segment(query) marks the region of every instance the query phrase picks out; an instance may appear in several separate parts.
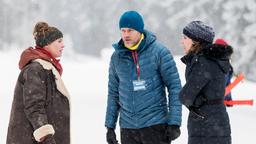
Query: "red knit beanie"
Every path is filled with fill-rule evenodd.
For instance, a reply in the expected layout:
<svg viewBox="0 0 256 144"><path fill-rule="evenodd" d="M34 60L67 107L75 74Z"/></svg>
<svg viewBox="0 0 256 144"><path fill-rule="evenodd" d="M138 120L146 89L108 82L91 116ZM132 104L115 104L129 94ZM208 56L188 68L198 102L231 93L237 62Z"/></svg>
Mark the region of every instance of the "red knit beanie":
<svg viewBox="0 0 256 144"><path fill-rule="evenodd" d="M221 39L216 39L214 43L214 44L225 45L223 46L228 46L228 44L225 40Z"/></svg>

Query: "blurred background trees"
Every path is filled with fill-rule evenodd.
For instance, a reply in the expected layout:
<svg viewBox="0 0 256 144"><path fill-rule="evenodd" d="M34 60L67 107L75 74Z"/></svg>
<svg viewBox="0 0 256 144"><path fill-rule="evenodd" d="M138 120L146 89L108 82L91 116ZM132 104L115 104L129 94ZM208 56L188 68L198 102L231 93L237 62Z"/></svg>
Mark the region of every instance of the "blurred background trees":
<svg viewBox="0 0 256 144"><path fill-rule="evenodd" d="M214 0L197 0L193 1L187 0L99 0L45 0L41 1L37 0L0 0L0 50L8 50L14 48L18 48L23 49L29 46L33 46L34 42L32 34L33 28L37 21L46 21L51 25L58 27L64 34L64 38L68 43L68 48L74 52L96 56L100 56L101 49L111 47L112 43L117 42L120 38L118 23L120 15L127 10L137 10L143 15L145 23L145 28L155 33L160 41L164 43L175 55L182 55L183 51L179 42L182 32L183 27L192 20L201 20L214 27L216 34L216 38L220 37L226 39L233 47L235 52L232 58L232 62L236 72L244 72L248 79L256 81L256 0Z"/></svg>

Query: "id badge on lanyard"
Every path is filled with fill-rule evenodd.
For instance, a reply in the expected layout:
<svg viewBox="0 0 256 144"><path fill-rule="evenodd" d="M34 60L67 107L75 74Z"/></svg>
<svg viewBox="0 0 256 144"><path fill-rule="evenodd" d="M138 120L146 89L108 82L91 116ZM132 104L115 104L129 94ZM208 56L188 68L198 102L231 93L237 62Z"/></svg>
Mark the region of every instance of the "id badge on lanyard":
<svg viewBox="0 0 256 144"><path fill-rule="evenodd" d="M134 91L146 90L146 88L145 81L143 80L134 80L133 83L133 87Z"/></svg>
<svg viewBox="0 0 256 144"><path fill-rule="evenodd" d="M136 66L137 76L139 77L137 77L138 79L137 80L133 80L133 90L136 91L146 90L146 84L145 80L141 80L140 77L140 67L138 61L138 55L136 51L132 51L132 55L134 60L134 62Z"/></svg>

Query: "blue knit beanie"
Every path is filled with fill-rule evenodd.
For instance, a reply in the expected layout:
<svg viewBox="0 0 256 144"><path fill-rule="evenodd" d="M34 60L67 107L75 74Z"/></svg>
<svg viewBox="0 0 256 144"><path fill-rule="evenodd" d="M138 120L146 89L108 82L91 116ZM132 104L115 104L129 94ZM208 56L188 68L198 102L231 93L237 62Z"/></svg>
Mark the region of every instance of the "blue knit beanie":
<svg viewBox="0 0 256 144"><path fill-rule="evenodd" d="M122 28L130 28L135 30L141 33L145 32L144 31L144 24L142 16L137 12L135 11L129 11L125 12L120 18L119 25L120 30Z"/></svg>
<svg viewBox="0 0 256 144"><path fill-rule="evenodd" d="M191 39L195 41L201 42L204 43L213 43L214 35L215 37L215 32L214 32L212 27L205 25L203 22L199 21L193 21L191 22L186 26L185 27L183 30L183 34L187 36Z"/></svg>

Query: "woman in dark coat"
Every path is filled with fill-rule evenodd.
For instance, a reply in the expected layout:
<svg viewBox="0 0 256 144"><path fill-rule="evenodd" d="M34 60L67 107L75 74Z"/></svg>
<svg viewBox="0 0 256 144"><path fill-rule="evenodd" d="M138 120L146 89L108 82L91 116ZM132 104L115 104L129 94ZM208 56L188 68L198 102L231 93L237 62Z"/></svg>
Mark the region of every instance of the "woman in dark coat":
<svg viewBox="0 0 256 144"><path fill-rule="evenodd" d="M35 144L39 143L44 144L70 144L70 118L69 95L61 78L62 68L57 58L61 57L64 46L63 39L62 41L63 36L62 32L44 22L39 22L35 25L34 32L34 36L36 44L35 48L31 47L23 51L20 58L19 67L21 70L16 84L11 112L6 143L9 144Z"/></svg>
<svg viewBox="0 0 256 144"><path fill-rule="evenodd" d="M225 76L229 71L230 65L228 56L230 55L227 49L221 48L222 47L213 46L214 33L212 28L206 25L200 21L191 21L183 30L184 35L180 42L184 45L184 49L186 54L182 59L181 58L182 62L186 64L186 73L185 71L186 82L179 95L182 104L186 106L189 110L188 125L187 124L188 132L188 144L231 144L231 134L229 118L224 104L225 82Z"/></svg>

